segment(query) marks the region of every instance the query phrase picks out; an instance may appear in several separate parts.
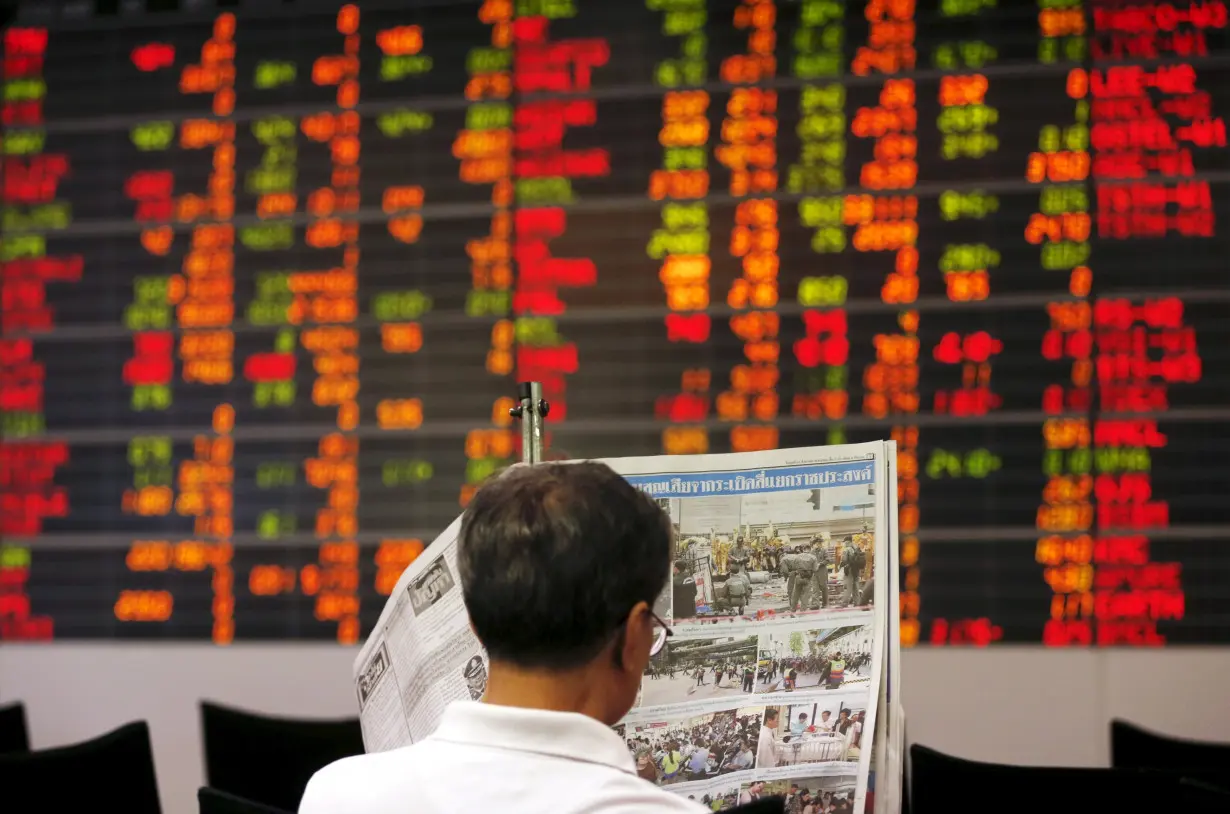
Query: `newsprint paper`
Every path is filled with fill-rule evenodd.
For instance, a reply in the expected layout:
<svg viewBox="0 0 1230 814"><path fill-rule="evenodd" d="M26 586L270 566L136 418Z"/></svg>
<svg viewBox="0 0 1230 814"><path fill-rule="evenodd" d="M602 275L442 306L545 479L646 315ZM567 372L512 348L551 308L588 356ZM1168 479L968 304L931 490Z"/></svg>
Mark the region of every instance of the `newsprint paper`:
<svg viewBox="0 0 1230 814"><path fill-rule="evenodd" d="M816 811L869 811L868 790L874 788L875 814L899 811L903 719L899 712L900 653L896 633L896 533L895 443L876 443L716 455L638 457L603 461L658 501L676 528L675 572L654 608L675 632L647 669L636 705L616 728L627 743L643 778L720 811L759 795L789 795L793 812L816 802ZM457 571L458 517L403 573L353 667L365 744L369 753L405 746L429 736L450 701L482 698L487 678L486 655L470 629Z"/></svg>

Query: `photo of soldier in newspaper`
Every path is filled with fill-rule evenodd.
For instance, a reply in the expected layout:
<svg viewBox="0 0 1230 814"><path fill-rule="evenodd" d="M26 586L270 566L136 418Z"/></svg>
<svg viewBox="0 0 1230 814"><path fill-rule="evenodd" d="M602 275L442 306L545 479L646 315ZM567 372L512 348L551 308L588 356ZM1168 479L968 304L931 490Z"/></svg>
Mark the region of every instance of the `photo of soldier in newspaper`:
<svg viewBox="0 0 1230 814"><path fill-rule="evenodd" d="M691 498L677 499L681 519L672 574L674 620L732 617L758 618L766 614L801 616L830 611L870 606L873 598L874 516L874 484L715 498L696 498L709 508L702 516L689 510ZM726 527L688 525L699 517L702 522L732 522ZM713 510L724 501L725 512Z"/></svg>
<svg viewBox="0 0 1230 814"><path fill-rule="evenodd" d="M766 707L764 731L758 735L757 766L762 769L798 764L842 762L857 763L859 759L867 703L865 697L858 693L843 699Z"/></svg>
<svg viewBox="0 0 1230 814"><path fill-rule="evenodd" d="M757 654L757 636L690 639L673 638L668 640L663 650L649 662L642 684L641 706L651 706L750 693L753 689Z"/></svg>
<svg viewBox="0 0 1230 814"><path fill-rule="evenodd" d="M660 785L709 780L734 772L755 768L755 746L764 707L745 707L678 719L628 723L625 728L625 737L631 752L645 767L644 772L638 765L638 774L649 779L652 772L654 781Z"/></svg>
<svg viewBox="0 0 1230 814"><path fill-rule="evenodd" d="M740 803L749 803L764 797L785 797L785 814L862 814L853 810L857 777L852 774L835 775L748 782L742 785Z"/></svg>
<svg viewBox="0 0 1230 814"><path fill-rule="evenodd" d="M364 707L368 699L388 670L389 666L389 657L386 645L382 644L370 657L358 679L357 685L360 709Z"/></svg>
<svg viewBox="0 0 1230 814"><path fill-rule="evenodd" d="M468 691L472 700L480 700L485 692L488 674L486 664L482 656L475 655L471 658L463 670L463 675L465 679Z"/></svg>
<svg viewBox="0 0 1230 814"><path fill-rule="evenodd" d="M757 693L814 689L837 690L871 682L874 625L869 620L868 624L833 628L771 632L760 635L759 667L755 688Z"/></svg>
<svg viewBox="0 0 1230 814"><path fill-rule="evenodd" d="M443 556L440 556L419 576L408 584L407 588L415 616L420 615L429 608L434 605L446 594L455 587L455 581Z"/></svg>

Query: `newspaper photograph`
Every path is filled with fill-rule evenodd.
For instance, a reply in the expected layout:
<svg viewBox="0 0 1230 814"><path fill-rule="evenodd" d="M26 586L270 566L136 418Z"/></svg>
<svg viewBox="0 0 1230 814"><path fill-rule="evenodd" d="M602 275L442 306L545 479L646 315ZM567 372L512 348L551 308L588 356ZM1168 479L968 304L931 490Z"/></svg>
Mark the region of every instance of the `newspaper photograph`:
<svg viewBox="0 0 1230 814"><path fill-rule="evenodd" d="M887 647L890 575L895 559L896 488L886 475L895 444L878 443L732 454L608 459L603 461L653 498L671 519L675 538L666 587L653 606L675 634L646 667L636 704L616 729L627 745L640 777L717 811L774 794L790 798L790 809L864 813L875 736L887 728L876 720L886 674ZM487 659L470 628L455 563L460 517L402 573L373 632L355 660L354 673L366 748L372 752L406 745L430 735L449 702L482 699L488 670Z"/></svg>
<svg viewBox="0 0 1230 814"><path fill-rule="evenodd" d="M653 706L748 694L752 691L758 657L757 636L680 639L669 643L649 664L642 685L641 706Z"/></svg>
<svg viewBox="0 0 1230 814"><path fill-rule="evenodd" d="M783 629L761 636L761 651L766 661L754 686L757 693L814 689L832 690L870 683L874 630L869 618L867 623L820 629Z"/></svg>

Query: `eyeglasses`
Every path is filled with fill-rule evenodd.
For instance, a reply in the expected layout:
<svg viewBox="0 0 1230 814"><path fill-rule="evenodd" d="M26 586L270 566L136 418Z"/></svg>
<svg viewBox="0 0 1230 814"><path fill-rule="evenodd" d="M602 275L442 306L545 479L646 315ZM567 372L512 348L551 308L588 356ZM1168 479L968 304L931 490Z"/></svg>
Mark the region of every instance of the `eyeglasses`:
<svg viewBox="0 0 1230 814"><path fill-rule="evenodd" d="M656 613L651 610L650 614L657 626L655 629L655 637L650 652L651 657L655 656L661 652L665 646L668 638L674 635L673 631Z"/></svg>

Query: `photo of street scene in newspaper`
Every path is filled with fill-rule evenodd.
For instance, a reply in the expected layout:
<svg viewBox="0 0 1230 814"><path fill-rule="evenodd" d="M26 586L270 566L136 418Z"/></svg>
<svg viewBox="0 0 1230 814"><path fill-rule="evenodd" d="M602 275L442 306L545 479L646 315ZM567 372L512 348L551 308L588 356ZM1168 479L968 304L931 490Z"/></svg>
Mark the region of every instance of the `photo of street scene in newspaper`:
<svg viewBox="0 0 1230 814"><path fill-rule="evenodd" d="M678 636L668 640L662 652L651 660L642 683L641 706L680 703L752 693L758 655L756 635L748 636L686 639Z"/></svg>
<svg viewBox="0 0 1230 814"><path fill-rule="evenodd" d="M894 566L896 493L883 485L896 448L890 443L869 444L732 454L612 459L603 461L656 500L675 529L675 547L665 567L671 574L653 609L674 632L645 670L636 704L615 729L628 747L638 777L718 811L767 796L785 795L789 814L872 814L868 786L879 705L883 704L890 598ZM456 562L460 517L401 575L373 633L355 660L354 677L368 751L389 749L428 737L448 703L482 700L488 673L487 659L469 627ZM900 766L883 768L899 779Z"/></svg>
<svg viewBox="0 0 1230 814"><path fill-rule="evenodd" d="M760 652L761 662L754 688L757 693L804 690L814 688L832 690L870 683L872 675L872 654L874 643L874 630L871 615L867 613L867 624L850 625L821 629L780 629L760 635Z"/></svg>
<svg viewBox="0 0 1230 814"><path fill-rule="evenodd" d="M676 621L741 616L762 618L767 614L805 616L872 606L874 590L875 510L874 483L761 494L659 499L671 516L677 534L672 576L672 618Z"/></svg>

